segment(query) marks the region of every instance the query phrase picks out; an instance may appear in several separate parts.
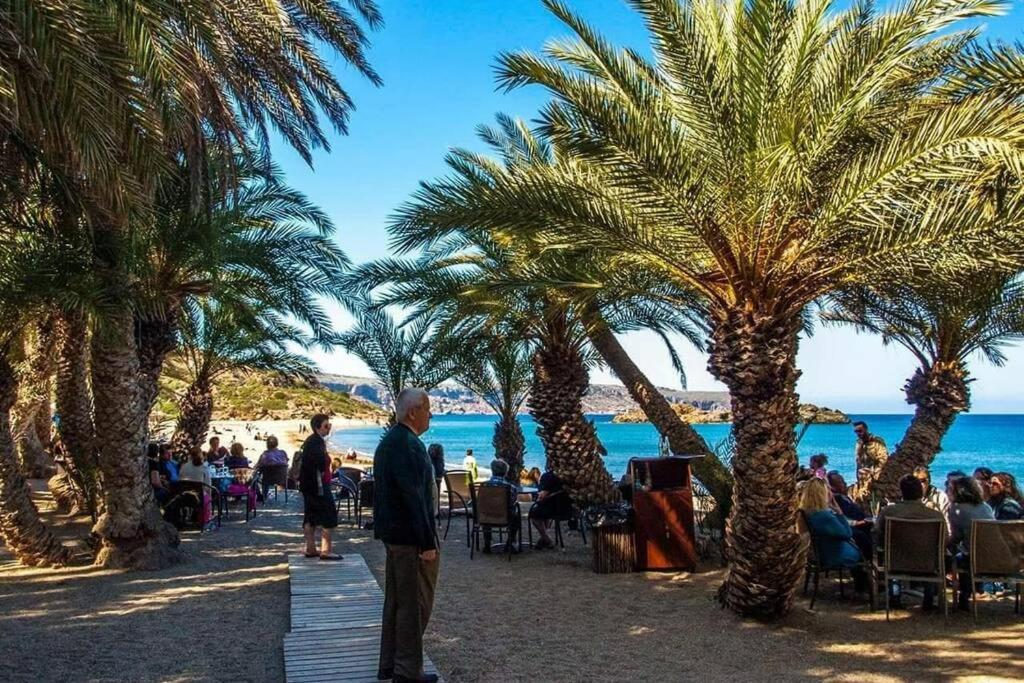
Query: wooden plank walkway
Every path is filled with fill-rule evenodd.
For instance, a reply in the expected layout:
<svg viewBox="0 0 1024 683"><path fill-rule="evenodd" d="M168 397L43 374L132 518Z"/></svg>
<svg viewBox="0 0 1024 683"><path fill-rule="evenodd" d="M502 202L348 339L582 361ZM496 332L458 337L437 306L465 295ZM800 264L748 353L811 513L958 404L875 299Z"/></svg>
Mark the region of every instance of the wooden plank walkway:
<svg viewBox="0 0 1024 683"><path fill-rule="evenodd" d="M324 562L299 555L288 555L291 604L291 631L284 639L285 674L287 683L317 683L329 681L376 682L383 601L383 593L362 557L356 554L347 554L341 562ZM433 664L425 657L424 668L427 673L438 673Z"/></svg>

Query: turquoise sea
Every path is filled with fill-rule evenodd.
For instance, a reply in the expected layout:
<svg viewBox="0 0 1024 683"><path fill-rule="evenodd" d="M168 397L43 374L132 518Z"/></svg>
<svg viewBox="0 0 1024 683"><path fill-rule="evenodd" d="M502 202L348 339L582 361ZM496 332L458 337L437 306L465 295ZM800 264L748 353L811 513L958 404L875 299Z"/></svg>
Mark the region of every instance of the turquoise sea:
<svg viewBox="0 0 1024 683"><path fill-rule="evenodd" d="M937 478L954 469L961 469L969 473L978 465L1011 472L1019 479L1024 479L1024 415L968 415L960 416L944 440L944 447L933 463L933 476ZM486 467L493 454L491 439L495 417L486 415L438 415L433 418L431 428L422 438L427 443L437 442L443 444L448 462L460 462L467 448L473 448L480 466ZM611 424L611 415L592 415L600 438L608 453L606 465L615 478L622 474L630 457L655 456L658 452L658 434L650 424ZM851 425L811 425L798 447L801 464L806 464L810 455L823 452L829 457L829 469L837 469L852 480L854 473L854 438ZM381 428L375 426L340 430L332 434L330 439L334 447L372 453L382 433ZM912 416L908 415L850 415L853 420L865 420L873 433L880 435L892 449L902 436ZM526 465L543 467L544 454L531 417L522 415L521 420L527 444ZM713 446L727 437L729 425L696 425L696 430Z"/></svg>

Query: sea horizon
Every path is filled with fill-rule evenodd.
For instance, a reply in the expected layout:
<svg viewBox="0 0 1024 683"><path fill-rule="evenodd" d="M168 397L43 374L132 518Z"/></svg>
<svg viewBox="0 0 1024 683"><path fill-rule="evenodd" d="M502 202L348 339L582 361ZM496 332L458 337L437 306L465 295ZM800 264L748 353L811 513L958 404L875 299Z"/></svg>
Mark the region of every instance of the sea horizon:
<svg viewBox="0 0 1024 683"><path fill-rule="evenodd" d="M959 469L969 473L979 466L989 467L995 471L1009 471L1019 480L1024 479L1024 413L969 413L959 416L943 441L943 448L932 463L933 478L939 480L949 471ZM491 440L496 416L481 414L436 414L429 430L422 437L426 443L439 443L444 447L446 460L451 463L460 463L467 448L473 448L478 465L486 467L493 455ZM659 434L650 423L632 424L614 424L610 414L588 414L606 451L605 465L616 479L623 473L630 458L658 456ZM812 454L823 453L829 458L828 468L838 470L851 481L855 475L854 456L854 438L851 424L811 424L796 448L800 463L805 465ZM902 437L913 413L850 413L851 421L864 420L872 432L882 437L891 451ZM332 447L372 453L383 432L379 426L338 428L329 438ZM525 466L544 468L544 453L531 416L521 414L520 418L526 442ZM726 439L730 430L730 423L694 424L695 429L713 450Z"/></svg>

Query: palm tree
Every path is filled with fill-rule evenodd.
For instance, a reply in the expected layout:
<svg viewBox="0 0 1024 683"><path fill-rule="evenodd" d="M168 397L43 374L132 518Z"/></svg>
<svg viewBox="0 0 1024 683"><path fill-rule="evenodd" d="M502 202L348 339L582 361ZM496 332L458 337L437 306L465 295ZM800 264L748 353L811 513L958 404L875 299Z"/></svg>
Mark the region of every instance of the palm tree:
<svg viewBox="0 0 1024 683"><path fill-rule="evenodd" d="M181 330L180 372L174 373L189 382L179 404L179 416L171 445L175 452L188 453L191 448L204 442L214 408L214 383L220 376L233 371L262 371L274 373L288 379L301 379L309 381L315 379L316 368L307 358L289 350L289 345L308 346L310 342L302 332L271 312L262 311L258 314L206 302L187 307Z"/></svg>
<svg viewBox="0 0 1024 683"><path fill-rule="evenodd" d="M901 441L878 473L870 488L859 493L866 498L872 494L894 500L899 496L898 480L918 466L927 466L941 449L942 440L959 413L967 411L970 405L970 379L967 364L970 357L979 352L992 363L1000 366L1006 361L1000 347L1024 336L1024 285L1019 278L1003 273L980 273L950 284L934 283L919 287L904 285L881 290L864 287L833 296L835 306L824 313L825 320L854 325L857 329L881 335L884 344L895 343L911 352L919 364L904 386L907 402L915 407L915 414Z"/></svg>
<svg viewBox="0 0 1024 683"><path fill-rule="evenodd" d="M0 538L18 560L27 565L64 565L70 559L70 553L43 523L31 498L31 490L19 467L11 421L11 411L18 397L19 375L11 353L24 342L24 333L46 315L62 285L58 276L62 268L74 266L74 255L61 248L61 244L36 231L37 225L15 225L9 222L2 222L0 228L0 317L5 323L0 333Z"/></svg>
<svg viewBox="0 0 1024 683"><path fill-rule="evenodd" d="M456 366L455 377L458 381L480 397L497 416L492 442L496 457L508 463L511 479L517 476L524 466L525 439L518 416L529 392L532 376L532 353L529 343L515 338L513 334L501 334L478 338L467 337L463 339L461 357L455 361Z"/></svg>
<svg viewBox="0 0 1024 683"><path fill-rule="evenodd" d="M409 387L416 387L429 391L452 377L455 369L453 360L456 354L436 335L435 318L431 315L424 315L398 324L382 306L367 299L354 305L355 325L338 337L338 344L360 359L383 386L392 409L389 425L395 424L395 401L402 390Z"/></svg>
<svg viewBox="0 0 1024 683"><path fill-rule="evenodd" d="M59 0L53 3L23 2L8 12L3 51L3 85L0 89L0 139L20 157L38 157L80 189L95 238L94 269L106 293L95 310L103 318L90 344L95 427L105 437L97 443L107 505L95 528L102 541L97 562L112 566L155 566L168 560L164 540L170 536L151 502L142 464L149 397L136 381L139 374L129 260L134 218L152 207L153 190L177 158L186 158L198 179L210 134L227 149L239 144L250 153L266 145L272 127L309 162L312 149L329 145L320 124L321 113L342 133L353 104L318 51L333 50L372 82L380 81L365 59L366 35L359 21L376 28L381 18L372 0L350 0L351 13L332 0L184 4L145 0L109 5L88 0Z"/></svg>
<svg viewBox="0 0 1024 683"><path fill-rule="evenodd" d="M421 204L445 207L442 222L453 227L486 222L508 239L536 239L550 250L590 248L606 255L606 269L645 269L706 301L711 372L728 387L732 398L735 486L727 533L729 570L719 594L725 605L744 615L773 618L788 612L803 568L804 546L794 528L796 456L794 426L798 418L796 353L804 308L822 295L856 282L944 277L974 263L1013 267L1021 243L1019 185L1013 185L1004 212L989 209L988 181L1019 166L1024 113L1019 105L985 93L956 97L941 92L971 36L945 31L959 20L1001 12L998 2L920 0L883 15L863 2L836 13L830 0L755 0L740 4L709 0L633 0L651 35L654 63L632 50L617 49L558 1L545 3L575 36L549 44L542 57L525 51L500 56L498 81L507 89L538 83L553 96L540 115L541 131L565 152L556 162L502 170L493 161L487 175L471 170L421 188Z"/></svg>
<svg viewBox="0 0 1024 683"><path fill-rule="evenodd" d="M219 307L264 308L286 315L307 327L318 341L325 341L332 333L330 320L321 303L324 298L343 302L346 290L339 284L350 263L330 238L335 229L330 219L301 193L285 184L280 169L266 157L252 157L236 153L229 163L211 154L209 179L200 206L196 207L187 166L171 177L158 194L154 221L140 232L137 258L141 300L137 307L138 353L146 403L150 408L157 397L159 379L165 357L177 347L177 331L184 307L201 298L217 300Z"/></svg>
<svg viewBox="0 0 1024 683"><path fill-rule="evenodd" d="M504 294L517 287L529 292L528 304L556 293L563 299L571 299L585 335L604 361L613 370L660 433L668 437L673 452L704 455L693 467L715 498L724 517L728 510L732 489L732 475L691 426L681 420L664 397L626 353L612 332L642 328L654 331L664 339L679 375L686 376L666 332L678 333L695 345L703 348L704 330L699 314L703 304L695 297L652 275L629 267L607 269L599 256L583 250L555 257L535 245L532 250L521 248L513 268L491 268L485 279ZM485 216L477 216L477 223L465 224L447 219L445 197L431 194L429 186L412 203L402 209L392 229L399 249L406 250L435 243L455 233L481 234L480 242L501 242L488 232L492 225ZM496 127L480 126L478 135L501 156L502 165L511 173L534 164L549 166L556 162L557 151L521 121L499 114ZM493 161L459 149L447 159L454 172L486 176L494 168ZM401 273L391 278L452 288L454 280ZM450 291L435 298L434 306L448 300L466 300L465 293ZM512 262L507 254L491 262L502 267ZM422 269L425 275L436 266L428 262ZM676 305L685 298L691 299L688 308ZM465 284L477 291L479 284ZM454 241L447 250L460 247ZM541 316L539 310L533 309L532 315ZM500 248L508 250L505 239ZM451 268L461 267L456 261ZM528 243L520 240L518 247Z"/></svg>

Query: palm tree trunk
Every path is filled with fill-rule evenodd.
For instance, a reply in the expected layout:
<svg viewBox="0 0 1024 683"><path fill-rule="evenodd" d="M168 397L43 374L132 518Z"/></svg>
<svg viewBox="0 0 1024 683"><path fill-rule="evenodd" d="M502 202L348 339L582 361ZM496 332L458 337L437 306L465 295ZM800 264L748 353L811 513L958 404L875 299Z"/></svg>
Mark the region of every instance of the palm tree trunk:
<svg viewBox="0 0 1024 683"><path fill-rule="evenodd" d="M941 449L942 440L958 415L969 410L970 404L969 378L966 368L959 361L947 362L939 361L924 369L918 368L904 386L908 404L916 405L914 417L903 438L883 466L870 490L878 496L897 501L900 495L898 483L900 478L913 472L914 467L929 465Z"/></svg>
<svg viewBox="0 0 1024 683"><path fill-rule="evenodd" d="M763 314L738 307L715 312L709 370L727 385L731 394L735 445L733 506L726 527L726 558L730 567L718 597L726 606L744 616L775 619L789 611L804 564L806 548L796 529L796 473L795 426L798 420L798 398L795 389L800 372L795 368L800 317Z"/></svg>
<svg viewBox="0 0 1024 683"><path fill-rule="evenodd" d="M721 519L725 519L731 506L732 490L732 475L715 453L710 450L701 436L673 410L670 404L643 372L637 367L600 315L593 315L588 322L588 337L606 363L623 383L631 396L660 434L667 436L672 453L702 455L702 458L692 461L692 468L696 476L710 491L721 511Z"/></svg>
<svg viewBox="0 0 1024 683"><path fill-rule="evenodd" d="M60 416L59 433L70 465L85 491L85 504L91 514L99 513L100 485L98 461L95 449L92 396L89 384L87 320L84 315L77 313L67 313L59 321L59 339L55 380L56 413Z"/></svg>
<svg viewBox="0 0 1024 683"><path fill-rule="evenodd" d="M50 393L50 378L55 369L56 325L54 316L48 316L36 325L26 349L26 358L21 368L18 397L12 411L13 432L21 462L22 472L27 477L37 478L45 476L47 471L53 468L52 459L40 439L37 427L37 417L44 408L49 413Z"/></svg>
<svg viewBox="0 0 1024 683"><path fill-rule="evenodd" d="M161 518L147 474L145 451L147 436L147 416L140 390L138 358L135 343L133 317L127 309L110 312L92 338L91 368L95 418L100 469L103 482L104 510L93 529L101 541L96 563L103 566L151 569L169 565L179 557L175 549L179 541L177 531Z"/></svg>
<svg viewBox="0 0 1024 683"><path fill-rule="evenodd" d="M176 304L168 308L162 317L138 319L137 324L139 332L138 352L143 401L148 413L155 403L159 392L159 380L165 359L177 346L177 321L179 309Z"/></svg>
<svg viewBox="0 0 1024 683"><path fill-rule="evenodd" d="M518 417L515 413L500 415L498 421L495 425L492 441L495 451L495 457L503 460L509 464L509 480L516 482L523 467L525 450L525 438Z"/></svg>
<svg viewBox="0 0 1024 683"><path fill-rule="evenodd" d="M202 445L208 432L213 410L213 396L211 383L205 377L199 377L189 386L184 395L179 406L180 410L175 433L171 441L171 445L174 452L188 454L193 447Z"/></svg>
<svg viewBox="0 0 1024 683"><path fill-rule="evenodd" d="M10 411L16 399L17 384L14 372L6 358L0 355L0 535L8 548L21 563L32 566L49 565L61 566L67 563L70 554L42 522L32 500L28 484L21 474L18 464L11 430Z"/></svg>
<svg viewBox="0 0 1024 683"><path fill-rule="evenodd" d="M580 505L608 502L618 499L619 494L602 462L605 451L599 441L593 424L583 414L581 401L589 385L589 375L578 345L572 339L564 317L558 316L547 324L548 332L533 358L534 373L528 405L538 425L537 432L544 446L550 467L563 482L575 502Z"/></svg>

